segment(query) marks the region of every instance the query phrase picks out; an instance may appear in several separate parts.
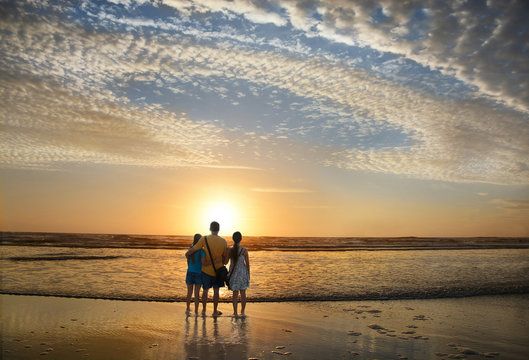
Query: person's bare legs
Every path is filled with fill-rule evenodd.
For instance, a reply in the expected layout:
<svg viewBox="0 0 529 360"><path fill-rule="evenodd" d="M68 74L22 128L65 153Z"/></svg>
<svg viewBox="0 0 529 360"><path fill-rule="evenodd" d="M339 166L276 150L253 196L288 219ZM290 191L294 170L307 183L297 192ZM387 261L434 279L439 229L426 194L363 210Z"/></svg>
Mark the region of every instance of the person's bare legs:
<svg viewBox="0 0 529 360"><path fill-rule="evenodd" d="M217 316L222 314L218 311L219 293L220 288L213 288L214 293L213 297L214 307L213 316Z"/></svg>
<svg viewBox="0 0 529 360"><path fill-rule="evenodd" d="M195 312L195 314L199 314L198 313L200 298L200 285L195 284L194 293Z"/></svg>
<svg viewBox="0 0 529 360"><path fill-rule="evenodd" d="M202 313L204 316L206 313L206 308L208 297L209 289L203 289L202 298L202 302L203 306Z"/></svg>
<svg viewBox="0 0 529 360"><path fill-rule="evenodd" d="M245 315L246 299L246 290L244 289L245 290L240 290L241 296L241 315Z"/></svg>
<svg viewBox="0 0 529 360"><path fill-rule="evenodd" d="M187 284L187 305L186 312L190 312L190 308L191 298L193 291L193 284Z"/></svg>
<svg viewBox="0 0 529 360"><path fill-rule="evenodd" d="M238 315L237 307L238 305L238 296L239 292L238 290L234 290L233 293L233 315L236 316Z"/></svg>

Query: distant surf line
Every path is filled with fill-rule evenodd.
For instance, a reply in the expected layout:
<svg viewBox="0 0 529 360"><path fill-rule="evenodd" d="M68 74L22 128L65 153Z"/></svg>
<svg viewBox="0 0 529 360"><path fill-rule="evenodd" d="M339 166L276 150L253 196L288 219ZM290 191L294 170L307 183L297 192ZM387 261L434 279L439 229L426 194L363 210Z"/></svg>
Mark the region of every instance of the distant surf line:
<svg viewBox="0 0 529 360"><path fill-rule="evenodd" d="M124 256L79 256L75 255L69 256L62 256L30 256L26 257L22 256L10 257L6 259L13 261L57 261L78 260L110 260L124 258Z"/></svg>

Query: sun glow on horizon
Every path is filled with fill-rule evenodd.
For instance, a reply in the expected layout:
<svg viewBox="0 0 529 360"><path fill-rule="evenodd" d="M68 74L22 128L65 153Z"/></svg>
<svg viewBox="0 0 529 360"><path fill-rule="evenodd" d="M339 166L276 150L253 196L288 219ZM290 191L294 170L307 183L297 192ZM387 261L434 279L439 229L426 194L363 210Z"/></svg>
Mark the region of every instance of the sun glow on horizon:
<svg viewBox="0 0 529 360"><path fill-rule="evenodd" d="M204 223L210 224L213 221L217 221L220 225L220 234L231 235L235 231L237 231L238 218L239 218L234 206L228 202L214 202L206 205L203 213Z"/></svg>

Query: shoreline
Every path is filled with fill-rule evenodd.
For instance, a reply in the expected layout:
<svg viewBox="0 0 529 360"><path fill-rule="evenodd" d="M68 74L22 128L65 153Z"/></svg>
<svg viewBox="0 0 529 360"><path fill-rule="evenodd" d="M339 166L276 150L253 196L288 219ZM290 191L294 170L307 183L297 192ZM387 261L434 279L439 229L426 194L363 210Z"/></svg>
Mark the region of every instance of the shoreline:
<svg viewBox="0 0 529 360"><path fill-rule="evenodd" d="M294 303L317 302L362 302L371 301L375 302L380 301L401 301L447 299L459 299L481 297L510 296L520 296L527 295L529 298L529 293L528 289L522 289L518 292L500 292L488 293L486 292L480 293L459 295L449 294L444 295L434 294L430 297L426 296L422 297L368 297L362 298L340 297L330 297L320 298L316 297L298 298L293 297L279 298L247 298L247 303L257 304L262 303L266 304L271 303ZM186 303L186 298L130 298L108 297L96 296L74 295L50 294L28 293L4 292L0 291L0 296L18 296L41 297L50 297L70 299L104 300L113 301L149 302L160 303ZM218 303L232 304L231 296L228 298L220 298ZM213 296L210 292L210 298Z"/></svg>
<svg viewBox="0 0 529 360"><path fill-rule="evenodd" d="M91 358L96 359L280 359L284 357L295 359L343 358L348 359L380 358L409 359L493 358L502 359L525 359L529 353L529 295L498 295L439 299L276 302L254 302L248 304L246 318L230 316L231 304L223 303L218 307L225 313L219 317L209 316L212 306L208 304L208 316L185 316L185 302L163 302L53 297L0 294L2 309L2 357L6 359L26 359L38 357L65 359Z"/></svg>

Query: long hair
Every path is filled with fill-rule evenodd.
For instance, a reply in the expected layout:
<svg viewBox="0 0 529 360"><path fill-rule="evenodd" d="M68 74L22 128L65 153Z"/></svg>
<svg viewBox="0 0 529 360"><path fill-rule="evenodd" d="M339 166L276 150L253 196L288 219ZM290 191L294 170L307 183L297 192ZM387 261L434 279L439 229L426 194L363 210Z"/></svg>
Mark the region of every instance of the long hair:
<svg viewBox="0 0 529 360"><path fill-rule="evenodd" d="M241 233L237 231L238 232L233 233L232 238L234 242L234 245L232 249L231 256L231 260L233 264L234 269L236 265L239 257L239 244L242 239L242 237Z"/></svg>
<svg viewBox="0 0 529 360"><path fill-rule="evenodd" d="M202 235L197 233L197 234L194 235L193 244L193 246L199 241L202 236L200 236ZM189 257L188 262L188 264L190 260L192 264L195 264L195 261L196 253L194 253Z"/></svg>

